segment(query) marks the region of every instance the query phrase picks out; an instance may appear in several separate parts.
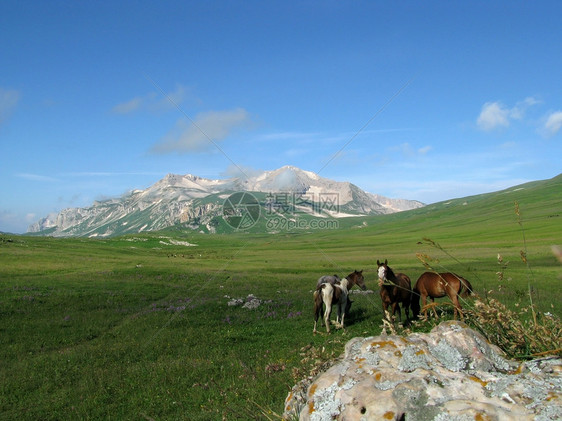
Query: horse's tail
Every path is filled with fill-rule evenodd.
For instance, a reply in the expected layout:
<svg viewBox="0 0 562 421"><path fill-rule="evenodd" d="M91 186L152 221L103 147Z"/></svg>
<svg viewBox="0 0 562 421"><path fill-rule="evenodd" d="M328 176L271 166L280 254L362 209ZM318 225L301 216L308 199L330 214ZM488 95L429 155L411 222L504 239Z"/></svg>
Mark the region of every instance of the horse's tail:
<svg viewBox="0 0 562 421"><path fill-rule="evenodd" d="M314 306L314 315L316 321L319 317L322 311L323 307L323 296L322 291L325 285L326 284L321 284L321 285L317 287L313 294Z"/></svg>
<svg viewBox="0 0 562 421"><path fill-rule="evenodd" d="M461 277L459 277L459 278L461 282L461 291L460 295L462 298L466 298L472 294L473 294L473 288L470 282L467 280Z"/></svg>
<svg viewBox="0 0 562 421"><path fill-rule="evenodd" d="M418 315L419 315L421 310L420 301L421 295L419 289L417 288L417 284L416 284L413 289L412 291L410 303L410 307L412 311L414 320L415 319L417 319Z"/></svg>

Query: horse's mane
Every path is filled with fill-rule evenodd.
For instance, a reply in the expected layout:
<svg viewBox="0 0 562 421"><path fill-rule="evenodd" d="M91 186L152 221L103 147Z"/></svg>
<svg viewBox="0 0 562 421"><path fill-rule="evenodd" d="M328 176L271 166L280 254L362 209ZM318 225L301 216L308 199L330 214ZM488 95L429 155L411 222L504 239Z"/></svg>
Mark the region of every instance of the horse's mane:
<svg viewBox="0 0 562 421"><path fill-rule="evenodd" d="M396 276L392 269L387 265L386 264L387 272L387 279L392 280L396 279Z"/></svg>

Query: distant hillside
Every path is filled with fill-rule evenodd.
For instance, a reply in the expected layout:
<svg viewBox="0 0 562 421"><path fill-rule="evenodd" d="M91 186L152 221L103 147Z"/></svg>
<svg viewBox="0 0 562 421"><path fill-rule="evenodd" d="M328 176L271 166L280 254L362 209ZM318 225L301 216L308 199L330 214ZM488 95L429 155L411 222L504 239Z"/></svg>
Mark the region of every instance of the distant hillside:
<svg viewBox="0 0 562 421"><path fill-rule="evenodd" d="M479 238L477 246L482 247L489 238L505 237L505 242L514 241L522 245L523 230L548 241L550 245L562 243L562 174L551 179L526 183L495 192L447 200L404 212L382 215L375 215L356 218L347 218L338 220L340 232L352 230L352 235L358 238L372 238L371 242L392 232L396 232L398 236L410 235L413 241L417 242L422 238L428 236L435 240L450 238L452 242L459 242L463 238ZM519 217L515 212L515 201L519 207ZM521 230L515 229L518 221L522 224ZM334 232L336 238L341 237Z"/></svg>
<svg viewBox="0 0 562 421"><path fill-rule="evenodd" d="M522 230L527 230L554 244L560 244L562 240L559 236L562 231L562 174L551 179L531 182L511 187L500 191L448 200L428 205L410 211L382 216L371 216L363 218L340 221L340 228L363 228L374 227L378 230L390 231L394 230L411 232L412 236L418 238L428 235L435 237L462 236L473 237L478 236L482 241L479 246L483 245L486 238L495 237L505 231L505 241L522 242L522 232L513 229L517 222L521 222ZM519 215L516 215L516 202L519 209Z"/></svg>

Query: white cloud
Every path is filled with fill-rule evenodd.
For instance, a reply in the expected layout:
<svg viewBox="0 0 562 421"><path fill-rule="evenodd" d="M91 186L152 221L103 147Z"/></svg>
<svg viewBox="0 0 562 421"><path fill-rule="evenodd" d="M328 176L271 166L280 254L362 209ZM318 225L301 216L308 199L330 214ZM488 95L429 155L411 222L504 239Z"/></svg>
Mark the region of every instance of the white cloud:
<svg viewBox="0 0 562 421"><path fill-rule="evenodd" d="M49 176L35 174L27 173L19 173L15 175L19 178L22 178L30 181L49 182L54 182L58 181L56 178Z"/></svg>
<svg viewBox="0 0 562 421"><path fill-rule="evenodd" d="M410 143L406 142L399 145L395 146L389 148L390 151L396 151L400 152L405 156L410 157L414 157L422 155L426 155L432 148L430 145L415 149Z"/></svg>
<svg viewBox="0 0 562 421"><path fill-rule="evenodd" d="M510 118L515 119L521 119L524 117L525 113L529 107L542 103L543 102L533 97L528 97L523 100L517 102L513 108L509 110L509 114Z"/></svg>
<svg viewBox="0 0 562 421"><path fill-rule="evenodd" d="M511 109L500 102L488 102L483 105L480 113L477 119L477 124L479 128L485 131L490 131L495 129L509 126L512 120L519 120L523 119L529 107L542 103L541 101L533 97L528 97L523 100L517 102Z"/></svg>
<svg viewBox="0 0 562 421"><path fill-rule="evenodd" d="M266 134L262 136L262 140L297 140L301 141L315 139L323 134L319 132L294 132L288 131L286 132L278 132Z"/></svg>
<svg viewBox="0 0 562 421"><path fill-rule="evenodd" d="M423 147L418 149L418 153L421 155L424 155L428 153L432 148L432 147L428 145L428 146Z"/></svg>
<svg viewBox="0 0 562 421"><path fill-rule="evenodd" d="M543 101L539 99L532 97L528 97L521 101L521 103L525 104L526 107L531 106L539 104L542 104Z"/></svg>
<svg viewBox="0 0 562 421"><path fill-rule="evenodd" d="M547 118L544 128L548 136L552 136L559 132L562 127L562 111L557 111L550 114Z"/></svg>
<svg viewBox="0 0 562 421"><path fill-rule="evenodd" d="M152 172L150 171L142 171L120 172L102 172L86 171L81 172L73 172L63 173L60 175L67 177L116 177L146 175L152 176L156 176L163 175L162 171L157 172L157 171Z"/></svg>
<svg viewBox="0 0 562 421"><path fill-rule="evenodd" d="M289 148L283 151L283 155L289 158L302 157L308 155L310 155L311 151L310 149L306 148L292 147L294 148ZM347 152L343 152L344 154Z"/></svg>
<svg viewBox="0 0 562 421"><path fill-rule="evenodd" d="M123 103L115 105L112 109L113 112L119 114L127 114L135 111L141 108L144 102L143 98L139 97L135 97L135 98Z"/></svg>
<svg viewBox="0 0 562 421"><path fill-rule="evenodd" d="M127 101L116 105L112 108L112 112L119 114L127 114L143 110L152 112L165 111L176 108L178 106L184 101L187 95L187 88L178 83L173 91L160 95L153 92L142 96L137 96Z"/></svg>
<svg viewBox="0 0 562 421"><path fill-rule="evenodd" d="M513 141L507 141L509 142L505 142L499 146L501 149L508 150L515 149L513 148L517 147L517 143Z"/></svg>
<svg viewBox="0 0 562 421"><path fill-rule="evenodd" d="M505 107L505 106L498 102L488 102L483 105L481 112L477 120L477 124L479 128L486 131L490 131L499 127L509 127L509 120L510 110Z"/></svg>
<svg viewBox="0 0 562 421"><path fill-rule="evenodd" d="M128 101L118 104L112 108L112 111L117 114L127 114L131 113L140 109L145 101L143 98L138 96Z"/></svg>
<svg viewBox="0 0 562 421"><path fill-rule="evenodd" d="M220 175L228 178L237 177L241 179L245 179L259 175L264 171L259 169L248 166L231 164Z"/></svg>
<svg viewBox="0 0 562 421"><path fill-rule="evenodd" d="M0 124L4 123L8 118L11 113L18 103L21 96L18 90L6 89L0 88Z"/></svg>
<svg viewBox="0 0 562 421"><path fill-rule="evenodd" d="M161 154L172 153L184 153L194 151L201 151L212 147L214 142L222 140L232 133L237 128L249 125L251 122L248 111L240 108L234 110L222 111L212 111L199 114L191 123L187 124L184 118L176 122L176 127L169 133L157 144L152 148L152 152Z"/></svg>
<svg viewBox="0 0 562 421"><path fill-rule="evenodd" d="M165 110L174 108L183 102L187 93L187 89L183 86L177 83L175 90L171 92L166 93L163 98L158 101L151 106L152 109L156 111Z"/></svg>

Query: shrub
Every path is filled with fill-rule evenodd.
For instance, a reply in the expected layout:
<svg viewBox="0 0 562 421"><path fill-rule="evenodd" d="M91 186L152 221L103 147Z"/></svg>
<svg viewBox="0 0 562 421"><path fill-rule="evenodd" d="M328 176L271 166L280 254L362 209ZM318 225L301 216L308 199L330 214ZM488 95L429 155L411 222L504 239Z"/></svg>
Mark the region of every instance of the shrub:
<svg viewBox="0 0 562 421"><path fill-rule="evenodd" d="M562 324L558 317L549 313L538 313L530 320L528 316L531 311L530 307L525 307L519 312L512 311L499 301L493 298L485 300L477 298L472 308L468 308L465 312L467 323L472 327L479 331L492 343L500 347L510 358L525 359L550 354L555 354L562 356L561 340L562 334Z"/></svg>

